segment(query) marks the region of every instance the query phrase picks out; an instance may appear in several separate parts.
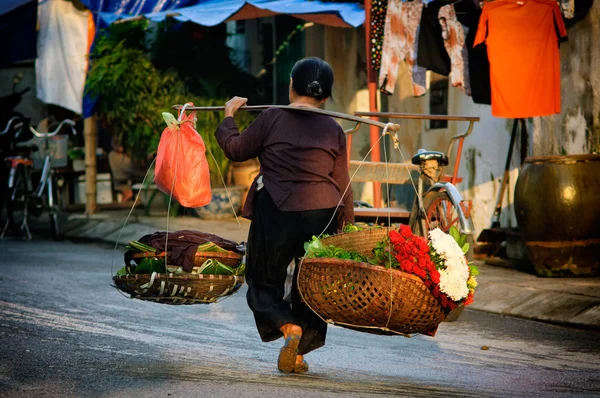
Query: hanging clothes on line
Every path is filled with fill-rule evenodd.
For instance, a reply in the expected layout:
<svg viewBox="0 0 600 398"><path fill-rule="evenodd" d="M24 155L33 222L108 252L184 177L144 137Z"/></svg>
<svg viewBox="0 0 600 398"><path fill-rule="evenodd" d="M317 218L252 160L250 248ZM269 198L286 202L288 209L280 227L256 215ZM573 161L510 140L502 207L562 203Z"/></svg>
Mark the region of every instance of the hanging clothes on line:
<svg viewBox="0 0 600 398"><path fill-rule="evenodd" d="M446 6L446 3L438 2L429 3L424 9L421 16L418 42L417 63L427 69L444 76L449 76L451 68L451 61L444 45L444 39L442 36L442 27L439 20L439 16L441 8Z"/></svg>
<svg viewBox="0 0 600 398"><path fill-rule="evenodd" d="M593 4L595 0L558 0L560 4L560 8L564 18L565 18L565 25L567 29L574 25L579 21L585 18Z"/></svg>
<svg viewBox="0 0 600 398"><path fill-rule="evenodd" d="M497 0L484 5L474 45L486 42L490 65L491 90L492 98L492 114L497 117L516 118L525 118L560 113L560 59L558 45L567 35L558 4L553 0Z"/></svg>
<svg viewBox="0 0 600 398"><path fill-rule="evenodd" d="M457 17L454 6L446 1L419 0L410 2L395 0L389 0L384 33L384 40L382 48L382 60L379 78L379 86L384 93L392 95L396 81L399 62L405 61L409 66L413 83L413 96L420 96L426 93L425 82L427 69L442 75L449 76L452 86L461 88L467 95L471 95L466 38L467 31Z"/></svg>
<svg viewBox="0 0 600 398"><path fill-rule="evenodd" d="M60 106L78 114L82 114L82 101L86 76L88 55L95 30L93 26L93 14L88 10L82 11L77 9L72 2L63 0L49 0L38 4L38 17L39 29L37 45L36 74L36 89L38 99L46 103Z"/></svg>
<svg viewBox="0 0 600 398"><path fill-rule="evenodd" d="M466 33L465 46L467 51L468 67L468 79L473 102L479 104L491 105L491 93L490 68L486 44L482 43L475 47L473 46L482 11L478 3L470 1L461 1L454 4L455 10L459 21L464 27Z"/></svg>
<svg viewBox="0 0 600 398"><path fill-rule="evenodd" d="M404 60L409 66L413 84L413 96L423 96L426 92L426 70L416 63L418 43L418 32L423 4L420 0L416 0L412 2L403 2L399 0L389 0L385 25L380 74L378 84L383 93L391 95L394 91L398 73L399 63Z"/></svg>
<svg viewBox="0 0 600 398"><path fill-rule="evenodd" d="M371 8L370 34L371 46L370 64L374 71L379 71L381 64L381 58L384 35L384 29L387 11L387 0L373 0Z"/></svg>
<svg viewBox="0 0 600 398"><path fill-rule="evenodd" d="M560 2L560 7L564 17L568 19L570 19L574 18L575 14L575 0L559 0Z"/></svg>
<svg viewBox="0 0 600 398"><path fill-rule="evenodd" d="M462 25L458 20L453 5L447 5L440 9L438 17L439 23L442 28L443 43L451 61L450 78L451 85L462 89L467 95L471 95L468 71L468 51L465 44L466 35Z"/></svg>
<svg viewBox="0 0 600 398"><path fill-rule="evenodd" d="M468 51L465 41L467 33L457 17L454 5L443 1L436 1L423 8L419 32L417 64L429 70L445 76L449 76L452 86L462 88L470 96L470 87L468 69Z"/></svg>

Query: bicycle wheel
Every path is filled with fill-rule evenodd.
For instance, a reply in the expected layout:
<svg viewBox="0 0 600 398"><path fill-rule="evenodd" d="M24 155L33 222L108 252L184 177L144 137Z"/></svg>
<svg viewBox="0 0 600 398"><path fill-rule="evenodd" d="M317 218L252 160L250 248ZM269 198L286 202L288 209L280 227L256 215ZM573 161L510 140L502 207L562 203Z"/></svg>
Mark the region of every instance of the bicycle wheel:
<svg viewBox="0 0 600 398"><path fill-rule="evenodd" d="M447 234L452 226L456 227L459 231L467 228L467 225L461 225L460 219L456 208L447 192L441 191L439 192L428 192L423 199L423 206L425 210L425 224L428 231L438 228ZM469 250L466 255L468 261L473 261L473 235L467 235L467 243L469 243Z"/></svg>
<svg viewBox="0 0 600 398"><path fill-rule="evenodd" d="M27 206L27 198L31 188L31 184L27 176L27 171L24 165L18 164L15 169L15 173L12 188L8 189L7 194L5 198L6 202L6 206L5 206L8 223L14 234L19 235L23 227L27 225L27 219L28 215ZM29 231L26 232L29 237Z"/></svg>

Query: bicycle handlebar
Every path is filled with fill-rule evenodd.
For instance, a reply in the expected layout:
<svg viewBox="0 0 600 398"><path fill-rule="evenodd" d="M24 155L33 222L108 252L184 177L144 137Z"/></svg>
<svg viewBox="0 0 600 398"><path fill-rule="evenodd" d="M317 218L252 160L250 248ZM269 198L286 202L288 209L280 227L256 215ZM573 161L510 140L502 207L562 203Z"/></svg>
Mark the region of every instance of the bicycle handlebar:
<svg viewBox="0 0 600 398"><path fill-rule="evenodd" d="M45 133L41 133L36 130L31 126L29 127L31 132L37 137L42 138L46 138L54 136L58 134L65 123L69 125L74 135L77 135L76 131L74 127L75 126L75 122L69 119L64 119L66 120L61 121L57 128L52 132L50 134L49 132Z"/></svg>
<svg viewBox="0 0 600 398"><path fill-rule="evenodd" d="M4 130L0 132L0 136L5 134L9 132L11 128L11 126L15 120L19 120L23 119L22 117L18 116L13 116L8 122L6 127Z"/></svg>

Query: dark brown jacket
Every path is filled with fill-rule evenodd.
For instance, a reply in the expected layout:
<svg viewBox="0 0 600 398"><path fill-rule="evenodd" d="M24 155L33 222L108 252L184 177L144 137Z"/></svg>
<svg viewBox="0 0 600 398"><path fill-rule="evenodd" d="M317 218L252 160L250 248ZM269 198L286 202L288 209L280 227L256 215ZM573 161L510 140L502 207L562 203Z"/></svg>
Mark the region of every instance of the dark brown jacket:
<svg viewBox="0 0 600 398"><path fill-rule="evenodd" d="M354 222L354 212L352 191L349 178L345 135L341 126L330 117L304 112L271 108L263 112L241 135L233 118L226 117L215 132L217 140L227 157L235 161L242 161L258 157L260 162L260 173L263 177L263 185L280 211L301 211L330 208L340 206L338 219L341 227L344 223ZM242 214L246 218L252 218L253 203L258 175L250 189Z"/></svg>

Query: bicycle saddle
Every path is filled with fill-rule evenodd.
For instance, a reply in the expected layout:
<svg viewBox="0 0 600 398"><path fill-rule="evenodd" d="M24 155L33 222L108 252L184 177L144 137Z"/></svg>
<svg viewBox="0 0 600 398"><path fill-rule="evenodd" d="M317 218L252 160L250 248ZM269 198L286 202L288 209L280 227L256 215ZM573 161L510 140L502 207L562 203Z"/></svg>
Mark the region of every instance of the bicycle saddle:
<svg viewBox="0 0 600 398"><path fill-rule="evenodd" d="M449 163L448 158L444 153L435 151L428 151L424 149L419 149L417 153L412 158L412 164L419 165L425 161L430 160L437 160L440 166L445 166Z"/></svg>

